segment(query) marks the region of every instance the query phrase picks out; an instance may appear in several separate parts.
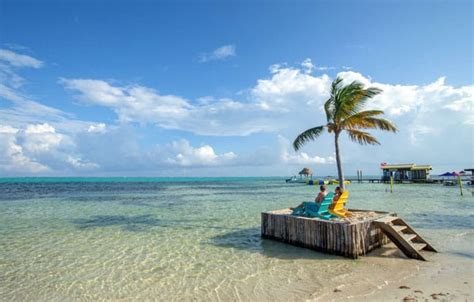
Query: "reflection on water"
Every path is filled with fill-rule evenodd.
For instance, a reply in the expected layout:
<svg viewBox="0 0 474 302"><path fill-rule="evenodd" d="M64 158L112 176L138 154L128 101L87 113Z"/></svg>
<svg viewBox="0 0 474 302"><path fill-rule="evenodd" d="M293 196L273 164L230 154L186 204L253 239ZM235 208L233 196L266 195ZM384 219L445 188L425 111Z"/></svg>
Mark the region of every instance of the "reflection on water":
<svg viewBox="0 0 474 302"><path fill-rule="evenodd" d="M318 186L286 184L280 179L254 179L207 180L197 179L152 181L148 179L119 181L115 180L66 179L19 183L0 181L0 291L4 300L72 300L129 299L142 300L158 298L162 300L270 300L303 299L332 279L346 275L354 269L354 264L363 265L363 261L350 260L260 238L260 212L292 206L314 198ZM432 185L396 185L394 194L387 193L384 184L353 184L349 188L352 194L347 206L354 208L394 211L404 218L445 254L460 257L473 258L472 247L465 242L472 242L474 222L474 199L471 195L460 197L455 188Z"/></svg>

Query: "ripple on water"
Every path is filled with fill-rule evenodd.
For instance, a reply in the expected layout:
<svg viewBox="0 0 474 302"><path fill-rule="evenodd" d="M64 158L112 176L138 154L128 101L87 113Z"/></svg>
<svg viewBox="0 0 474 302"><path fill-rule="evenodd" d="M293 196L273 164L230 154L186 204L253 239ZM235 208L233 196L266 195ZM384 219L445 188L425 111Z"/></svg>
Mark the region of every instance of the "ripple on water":
<svg viewBox="0 0 474 302"><path fill-rule="evenodd" d="M0 289L3 300L98 300L109 299L142 300L159 298L163 300L281 300L307 298L330 280L344 279L345 274L352 273L355 264L364 265L363 261L353 261L260 238L260 212L291 206L314 197L317 187L285 184L280 180L253 180L249 181L205 182L118 182L22 183L0 184ZM441 250L463 257L473 257L465 238L473 237L474 216L473 197L459 197L456 191L442 186L396 186L394 194L386 193L386 185L378 184L351 185L350 207L394 211L421 230ZM454 202L458 211L451 211Z"/></svg>

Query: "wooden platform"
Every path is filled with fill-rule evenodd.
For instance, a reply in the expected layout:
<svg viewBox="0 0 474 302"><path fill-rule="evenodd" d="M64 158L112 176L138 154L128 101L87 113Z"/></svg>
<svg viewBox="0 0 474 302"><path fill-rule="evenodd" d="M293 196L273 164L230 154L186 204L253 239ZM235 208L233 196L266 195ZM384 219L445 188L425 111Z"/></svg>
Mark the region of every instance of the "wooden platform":
<svg viewBox="0 0 474 302"><path fill-rule="evenodd" d="M273 239L327 253L339 255L355 259L389 242L389 238L384 233L373 221L389 216L396 216L395 213L349 209L356 214L353 216L371 216L360 220L351 221L351 222L292 216L290 208L276 211L262 212L261 237Z"/></svg>

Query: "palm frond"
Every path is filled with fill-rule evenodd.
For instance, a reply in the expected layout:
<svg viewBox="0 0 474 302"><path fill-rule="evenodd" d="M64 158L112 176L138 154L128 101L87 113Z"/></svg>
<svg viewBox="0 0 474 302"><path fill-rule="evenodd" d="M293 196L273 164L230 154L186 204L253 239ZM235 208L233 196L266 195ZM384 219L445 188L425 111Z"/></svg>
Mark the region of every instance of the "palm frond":
<svg viewBox="0 0 474 302"><path fill-rule="evenodd" d="M326 114L327 122L329 122L333 119L334 113L333 98L331 97L326 101L324 105L324 109Z"/></svg>
<svg viewBox="0 0 474 302"><path fill-rule="evenodd" d="M352 115L343 120L340 124L341 128L343 129L362 128L366 128L363 126L367 126L367 128L371 128L370 123L365 121L365 119L379 115L384 114L384 111L380 110L369 110L365 111L362 111Z"/></svg>
<svg viewBox="0 0 474 302"><path fill-rule="evenodd" d="M341 88L337 91L334 103L335 105L335 115L334 113L336 119L342 119L346 117L351 115L353 99L358 97L358 96L363 89L363 85L360 83L355 81Z"/></svg>
<svg viewBox="0 0 474 302"><path fill-rule="evenodd" d="M324 126L321 126L317 127L311 128L305 131L298 135L296 139L294 140L293 145L294 150L297 151L307 142L311 140L315 140L316 138L320 136L324 129Z"/></svg>
<svg viewBox="0 0 474 302"><path fill-rule="evenodd" d="M362 145L368 145L366 144L373 145L380 145L380 142L374 137L367 132L362 131L353 129L349 130L346 130L350 139L353 141L358 143Z"/></svg>
<svg viewBox="0 0 474 302"><path fill-rule="evenodd" d="M365 121L372 124L374 126L370 128L376 129L385 130L383 131L397 132L398 130L394 124L390 121L386 119L381 118L367 117L369 118L365 118Z"/></svg>
<svg viewBox="0 0 474 302"><path fill-rule="evenodd" d="M396 126L390 121L382 118L364 117L357 117L353 116L341 122L341 128L349 130L354 129L376 129L393 132L397 132Z"/></svg>
<svg viewBox="0 0 474 302"><path fill-rule="evenodd" d="M355 81L340 89L340 92L336 101L336 106L335 115L338 119L342 119L358 113L363 109L368 100L381 92L381 90L377 88L371 87L365 89L362 83Z"/></svg>
<svg viewBox="0 0 474 302"><path fill-rule="evenodd" d="M378 94L382 92L382 90L374 87L370 87L366 89L361 88L358 92L356 92L352 99L349 99L346 103L348 109L350 114L355 114L361 111L369 100Z"/></svg>
<svg viewBox="0 0 474 302"><path fill-rule="evenodd" d="M339 89L339 84L341 84L343 80L343 78L339 77L338 77L332 82L331 87L331 95L334 96Z"/></svg>
<svg viewBox="0 0 474 302"><path fill-rule="evenodd" d="M343 80L340 76L332 82L331 87L331 94L330 98L326 101L324 105L324 109L326 114L327 122L331 121L333 119L335 111L336 106L335 105L335 101L340 90L340 87L339 87Z"/></svg>

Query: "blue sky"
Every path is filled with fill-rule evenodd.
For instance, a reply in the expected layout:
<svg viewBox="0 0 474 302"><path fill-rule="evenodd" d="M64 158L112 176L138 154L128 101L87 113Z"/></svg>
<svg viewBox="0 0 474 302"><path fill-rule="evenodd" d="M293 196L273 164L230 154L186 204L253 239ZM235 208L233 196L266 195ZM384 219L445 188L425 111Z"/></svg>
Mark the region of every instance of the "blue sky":
<svg viewBox="0 0 474 302"><path fill-rule="evenodd" d="M355 169L363 169L368 174L378 174L379 162L409 162L433 164L435 173L473 167L473 4L469 1L317 1L310 2L230 1L213 2L205 1L10 1L0 0L0 176L40 175L143 175L148 176L291 175L304 166L310 166L320 175L335 174L334 149L329 134L295 153L289 145L299 132L324 122L321 105L327 97L329 84L338 75L349 81L356 80L385 90L370 106L383 109L401 130L398 134L375 133L383 145L374 147L360 147L343 138L343 157L347 174L355 174Z"/></svg>

